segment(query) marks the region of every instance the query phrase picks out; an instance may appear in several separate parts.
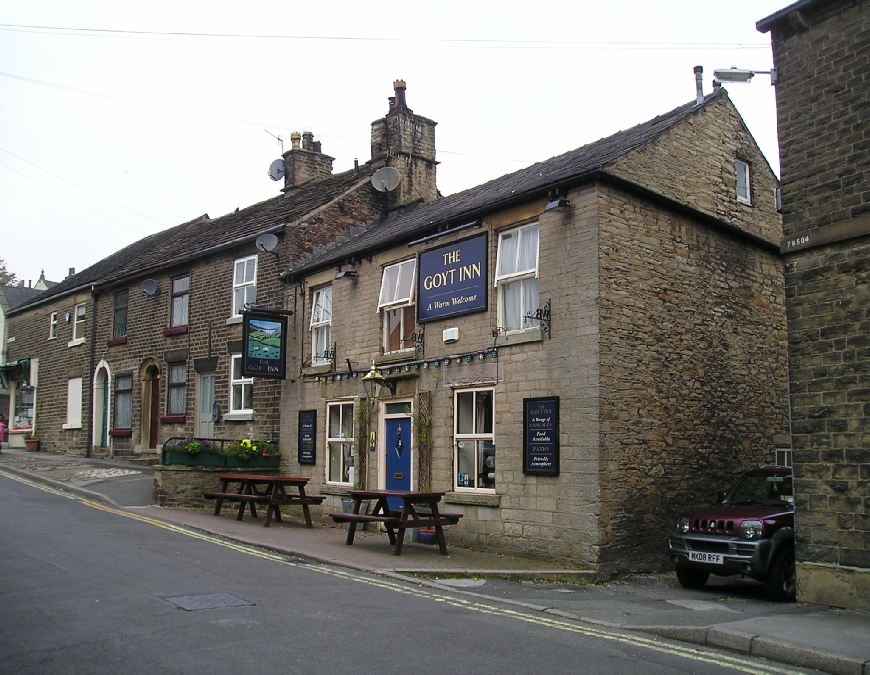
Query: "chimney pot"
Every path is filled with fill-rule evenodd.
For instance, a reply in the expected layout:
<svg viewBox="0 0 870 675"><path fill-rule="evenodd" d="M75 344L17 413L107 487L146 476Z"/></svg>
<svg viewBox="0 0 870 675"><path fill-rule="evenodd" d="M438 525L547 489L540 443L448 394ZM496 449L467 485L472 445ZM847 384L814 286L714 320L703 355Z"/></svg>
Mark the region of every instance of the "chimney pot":
<svg viewBox="0 0 870 675"><path fill-rule="evenodd" d="M299 132L295 131L291 133L291 148L297 150L300 148L300 142L301 136Z"/></svg>
<svg viewBox="0 0 870 675"><path fill-rule="evenodd" d="M394 80L395 104L395 108L407 108L405 93L406 89L406 84L404 80Z"/></svg>
<svg viewBox="0 0 870 675"><path fill-rule="evenodd" d="M74 267L70 267L68 270L68 276L73 276L76 272Z"/></svg>

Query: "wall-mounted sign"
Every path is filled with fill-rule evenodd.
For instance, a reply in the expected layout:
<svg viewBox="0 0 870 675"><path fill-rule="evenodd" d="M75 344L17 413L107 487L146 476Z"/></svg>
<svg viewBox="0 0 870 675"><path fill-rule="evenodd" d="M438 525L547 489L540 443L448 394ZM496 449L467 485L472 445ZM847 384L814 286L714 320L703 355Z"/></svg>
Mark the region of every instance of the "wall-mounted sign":
<svg viewBox="0 0 870 675"><path fill-rule="evenodd" d="M317 422L317 414L315 410L306 410L298 412L298 463L301 465L316 465L316 444Z"/></svg>
<svg viewBox="0 0 870 675"><path fill-rule="evenodd" d="M523 449L524 455L523 474L559 476L559 397L553 397L524 399L523 426L524 430Z"/></svg>
<svg viewBox="0 0 870 675"><path fill-rule="evenodd" d="M243 336L242 347L243 375L248 376L279 379L285 378L286 332L286 319L282 316L269 316L245 313L243 320Z"/></svg>
<svg viewBox="0 0 870 675"><path fill-rule="evenodd" d="M482 235L449 244L420 254L417 290L418 319L420 323L454 316L487 310L487 234Z"/></svg>

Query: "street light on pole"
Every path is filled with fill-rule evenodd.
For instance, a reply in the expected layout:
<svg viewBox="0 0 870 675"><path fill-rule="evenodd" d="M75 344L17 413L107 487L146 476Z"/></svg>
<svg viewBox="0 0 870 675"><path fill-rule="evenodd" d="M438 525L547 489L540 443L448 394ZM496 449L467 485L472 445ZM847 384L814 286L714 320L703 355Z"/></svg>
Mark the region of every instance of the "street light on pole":
<svg viewBox="0 0 870 675"><path fill-rule="evenodd" d="M714 78L722 82L728 82L749 83L753 77L758 74L766 74L770 76L771 80L771 85L776 85L778 81L778 75L776 67L766 71L743 69L739 69L735 67L725 69L720 69L714 70Z"/></svg>

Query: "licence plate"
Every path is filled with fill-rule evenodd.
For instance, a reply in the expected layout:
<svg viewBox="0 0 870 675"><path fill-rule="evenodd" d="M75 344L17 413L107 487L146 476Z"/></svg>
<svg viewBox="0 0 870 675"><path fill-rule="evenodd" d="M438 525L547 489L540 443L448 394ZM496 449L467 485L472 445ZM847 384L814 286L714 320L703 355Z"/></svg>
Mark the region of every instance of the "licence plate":
<svg viewBox="0 0 870 675"><path fill-rule="evenodd" d="M700 562L710 564L723 564L723 558L722 554L706 553L705 552L689 551L688 556L689 560L695 562Z"/></svg>

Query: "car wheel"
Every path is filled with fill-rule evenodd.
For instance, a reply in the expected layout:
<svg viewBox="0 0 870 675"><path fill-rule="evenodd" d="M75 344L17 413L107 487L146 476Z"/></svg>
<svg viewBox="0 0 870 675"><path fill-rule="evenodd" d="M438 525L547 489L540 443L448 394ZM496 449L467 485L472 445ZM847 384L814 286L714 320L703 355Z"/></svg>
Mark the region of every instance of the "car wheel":
<svg viewBox="0 0 870 675"><path fill-rule="evenodd" d="M678 581L683 587L692 589L704 587L710 575L707 571L677 567L675 571Z"/></svg>
<svg viewBox="0 0 870 675"><path fill-rule="evenodd" d="M794 601L796 597L796 573L794 552L790 547L777 553L772 563L765 583L767 594L773 601Z"/></svg>

